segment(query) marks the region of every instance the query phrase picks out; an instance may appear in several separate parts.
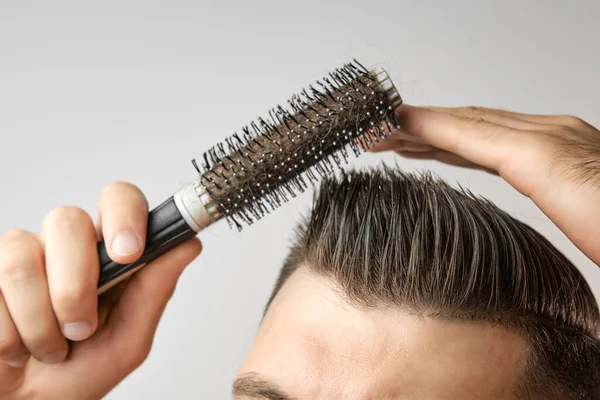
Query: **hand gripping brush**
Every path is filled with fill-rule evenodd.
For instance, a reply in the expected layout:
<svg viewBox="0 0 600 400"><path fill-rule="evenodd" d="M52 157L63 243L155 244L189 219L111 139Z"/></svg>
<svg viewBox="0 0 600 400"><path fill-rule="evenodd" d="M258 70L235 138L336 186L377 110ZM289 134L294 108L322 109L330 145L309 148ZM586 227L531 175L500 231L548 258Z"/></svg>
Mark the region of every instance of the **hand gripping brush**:
<svg viewBox="0 0 600 400"><path fill-rule="evenodd" d="M278 106L270 110L266 119L260 118L205 152L201 164L192 161L200 176L149 213L146 246L142 256L132 264L117 264L109 258L104 241L99 243L100 272L98 288L101 293L132 274L144 265L182 243L217 221L224 219L240 230L243 224L250 224L316 183L320 178L331 173L348 161L349 153L357 156L398 126L393 110L402 103L402 99L385 70L378 68L368 70L355 60L331 72L313 85L290 98L286 108Z"/></svg>

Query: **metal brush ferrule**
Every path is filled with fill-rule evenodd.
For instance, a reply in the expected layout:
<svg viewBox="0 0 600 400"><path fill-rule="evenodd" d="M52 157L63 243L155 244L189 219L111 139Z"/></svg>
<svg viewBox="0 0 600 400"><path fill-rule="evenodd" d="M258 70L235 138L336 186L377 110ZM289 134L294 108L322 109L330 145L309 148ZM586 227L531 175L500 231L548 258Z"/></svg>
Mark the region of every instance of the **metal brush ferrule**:
<svg viewBox="0 0 600 400"><path fill-rule="evenodd" d="M372 75L378 83L381 88L385 93L392 108L393 109L401 105L403 101L399 93L388 74L382 67L375 67L371 72Z"/></svg>
<svg viewBox="0 0 600 400"><path fill-rule="evenodd" d="M195 232L199 232L223 217L219 210L217 205L212 199L199 180L197 180L187 185L174 195L174 201L179 211L186 222Z"/></svg>

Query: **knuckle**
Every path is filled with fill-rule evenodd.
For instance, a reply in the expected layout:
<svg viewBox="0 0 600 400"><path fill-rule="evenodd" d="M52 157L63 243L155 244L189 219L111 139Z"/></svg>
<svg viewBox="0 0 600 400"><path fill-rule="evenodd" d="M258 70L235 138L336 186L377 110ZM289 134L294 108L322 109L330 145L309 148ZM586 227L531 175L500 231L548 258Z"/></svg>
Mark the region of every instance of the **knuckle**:
<svg viewBox="0 0 600 400"><path fill-rule="evenodd" d="M2 237L2 241L5 242L12 243L17 242L21 242L29 240L31 236L31 233L21 229L14 229L9 231Z"/></svg>
<svg viewBox="0 0 600 400"><path fill-rule="evenodd" d="M33 266L37 263L41 262L41 249L37 243L33 239L33 234L24 230L19 229L15 229L6 233L0 240L0 274L12 274L16 273L27 272L27 268Z"/></svg>
<svg viewBox="0 0 600 400"><path fill-rule="evenodd" d="M32 352L38 355L49 355L57 353L62 348L66 342L58 330L58 327L52 326L45 324L32 324L27 330L21 333L22 340Z"/></svg>
<svg viewBox="0 0 600 400"><path fill-rule="evenodd" d="M582 119L578 117L571 115L563 115L559 117L559 118L562 124L562 125L576 129L581 129L588 126L588 124Z"/></svg>
<svg viewBox="0 0 600 400"><path fill-rule="evenodd" d="M109 193L111 192L125 189L126 190L130 189L135 186L129 182L123 181L116 181L107 185L103 190L103 194L108 192Z"/></svg>
<svg viewBox="0 0 600 400"><path fill-rule="evenodd" d="M554 151L559 144L560 135L555 135L549 134L545 132L538 132L534 131L526 135L523 139L522 145L531 151L536 153L543 154L547 154Z"/></svg>
<svg viewBox="0 0 600 400"><path fill-rule="evenodd" d="M487 122L483 117L479 116L472 116L468 118L467 119L466 123L473 126L478 127L480 127L487 124Z"/></svg>
<svg viewBox="0 0 600 400"><path fill-rule="evenodd" d="M471 106L467 106L462 108L462 111L467 112L465 113L477 114L481 113L483 110L481 107L472 105Z"/></svg>
<svg viewBox="0 0 600 400"><path fill-rule="evenodd" d="M91 220L88 214L83 210L77 207L69 206L62 206L51 211L45 218L43 224L46 227L50 225L64 229L71 230L75 227Z"/></svg>
<svg viewBox="0 0 600 400"><path fill-rule="evenodd" d="M568 148L578 141L580 135L571 127L564 125L558 125L560 126L555 126L544 132L537 132L530 134L534 139L537 146L545 152L554 152L564 148Z"/></svg>
<svg viewBox="0 0 600 400"><path fill-rule="evenodd" d="M147 209L148 205L147 200L141 189L131 183L122 181L114 182L105 187L100 196L98 203L98 207L102 210L103 205L114 203L115 199L120 200L124 198L134 202L134 204L143 204Z"/></svg>
<svg viewBox="0 0 600 400"><path fill-rule="evenodd" d="M51 296L56 308L61 311L77 309L77 306L82 304L87 295L89 295L89 291L86 290L82 284L73 284L68 286L64 286L54 291L52 291Z"/></svg>
<svg viewBox="0 0 600 400"><path fill-rule="evenodd" d="M12 246L0 252L0 274L2 278L14 283L31 280L37 276L40 270L42 261L40 256L26 247L20 246Z"/></svg>
<svg viewBox="0 0 600 400"><path fill-rule="evenodd" d="M116 192L121 192L125 191L130 192L135 192L141 195L142 191L135 185L129 182L122 181L118 181L110 184L103 190L103 194L112 194Z"/></svg>

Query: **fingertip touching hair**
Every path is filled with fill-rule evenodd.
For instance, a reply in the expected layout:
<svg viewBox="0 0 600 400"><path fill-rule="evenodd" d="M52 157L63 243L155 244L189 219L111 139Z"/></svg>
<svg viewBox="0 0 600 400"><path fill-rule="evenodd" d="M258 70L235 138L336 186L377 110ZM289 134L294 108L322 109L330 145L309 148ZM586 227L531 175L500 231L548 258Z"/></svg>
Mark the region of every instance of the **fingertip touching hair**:
<svg viewBox="0 0 600 400"><path fill-rule="evenodd" d="M371 307L395 305L428 316L451 319L485 321L503 326L521 334L528 344L521 378L516 391L520 399L583 399L595 387L600 386L600 313L593 295L583 276L572 263L542 236L527 225L513 218L489 201L462 189L458 190L429 174L407 174L384 164L381 168L349 172L325 179L315 195L311 212L298 227L297 235L277 281L269 304L292 273L302 266L333 280L349 302L361 307Z"/></svg>

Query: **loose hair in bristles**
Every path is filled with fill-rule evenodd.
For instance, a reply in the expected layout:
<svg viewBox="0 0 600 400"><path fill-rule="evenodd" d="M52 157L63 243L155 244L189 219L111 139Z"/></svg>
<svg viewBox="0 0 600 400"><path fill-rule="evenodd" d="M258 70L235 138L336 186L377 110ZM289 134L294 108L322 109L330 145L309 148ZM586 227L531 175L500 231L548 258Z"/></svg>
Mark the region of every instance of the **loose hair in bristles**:
<svg viewBox="0 0 600 400"><path fill-rule="evenodd" d="M304 190L348 161L349 150L356 156L382 138L393 128L397 128L397 122L386 95L370 72L355 60L330 73L313 86L288 100L288 108L278 106L269 111L268 119L259 118L221 143L204 153L202 169L194 160L194 165L201 175L200 182L230 223L241 229L240 221L250 224Z"/></svg>
<svg viewBox="0 0 600 400"><path fill-rule="evenodd" d="M539 233L501 210L488 200L475 196L467 190L457 190L430 174L406 174L393 167L383 166L374 170L341 172L338 177L325 178L316 194L311 212L298 228L298 234L276 284L271 301L294 270L303 266L319 275L327 277L348 301L360 308L397 307L419 315L454 320L479 321L503 326L522 334L530 344L520 389L519 399L580 399L579 395L600 383L600 314L593 295L583 276L572 263Z"/></svg>

